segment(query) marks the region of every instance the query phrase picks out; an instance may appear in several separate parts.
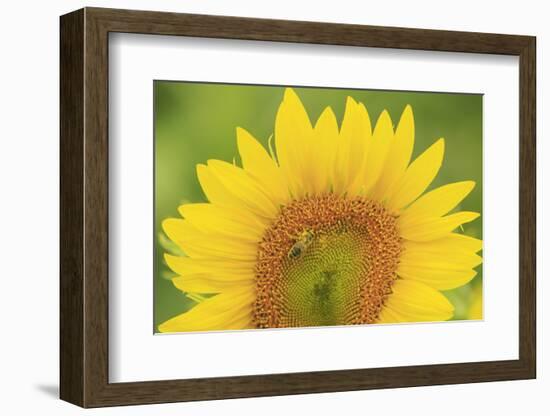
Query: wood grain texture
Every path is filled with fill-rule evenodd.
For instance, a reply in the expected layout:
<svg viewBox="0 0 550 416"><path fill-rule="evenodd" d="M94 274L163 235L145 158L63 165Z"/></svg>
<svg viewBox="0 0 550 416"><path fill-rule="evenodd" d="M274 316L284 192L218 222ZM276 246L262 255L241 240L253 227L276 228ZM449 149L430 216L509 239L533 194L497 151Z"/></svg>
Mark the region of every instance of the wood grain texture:
<svg viewBox="0 0 550 416"><path fill-rule="evenodd" d="M84 405L83 380L85 369L82 353L84 346L84 323L83 306L84 302L83 273L84 238L83 219L84 213L82 208L84 193L83 182L84 160L83 156L84 116L83 108L84 102L84 12L80 10L61 19L60 26L60 189L60 366L60 398L79 405Z"/></svg>
<svg viewBox="0 0 550 416"><path fill-rule="evenodd" d="M108 9L86 8L61 17L61 335L61 398L84 407L90 407L343 391L534 378L536 374L535 293L536 196L535 191L535 38L523 36L287 21ZM520 57L520 263L519 278L520 292L520 356L518 360L351 370L127 383L109 383L108 376L108 121L108 32L116 32L336 45L515 55Z"/></svg>
<svg viewBox="0 0 550 416"><path fill-rule="evenodd" d="M519 315L520 359L528 370L532 378L536 378L536 41L534 37L523 50L520 55L520 101L519 105L520 123L520 141L519 145L520 161L519 202L520 200L519 227L520 249L519 268L520 283L519 288L519 300L520 310Z"/></svg>

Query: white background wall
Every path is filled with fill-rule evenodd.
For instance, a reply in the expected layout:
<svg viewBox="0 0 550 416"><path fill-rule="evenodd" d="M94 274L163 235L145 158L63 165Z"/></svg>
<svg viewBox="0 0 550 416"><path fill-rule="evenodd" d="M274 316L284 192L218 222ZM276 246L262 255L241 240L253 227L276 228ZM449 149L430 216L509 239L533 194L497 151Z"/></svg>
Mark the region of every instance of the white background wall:
<svg viewBox="0 0 550 416"><path fill-rule="evenodd" d="M538 284L539 376L537 380L299 396L149 406L87 411L88 414L160 415L259 414L370 414L449 415L515 414L546 415L550 410L550 360L546 359L549 331L546 322L550 309L542 304L549 298L550 285L544 283L543 244L550 232L548 222L543 222L542 213L550 205L542 188L549 170L542 167L544 162L550 163L550 147L544 140L545 103L550 100L550 87L546 62L550 54L550 29L545 2L539 1L408 1L362 2L350 0L302 2L296 0L260 1L234 0L230 1L200 0L163 1L159 0L91 1L52 0L41 2L4 2L0 16L0 181L2 194L0 206L0 316L2 328L0 347L0 410L6 415L37 414L73 415L84 411L57 400L58 372L58 72L58 16L83 6L96 6L306 20L536 35L538 43L538 155L539 171ZM503 223L503 238L507 228Z"/></svg>

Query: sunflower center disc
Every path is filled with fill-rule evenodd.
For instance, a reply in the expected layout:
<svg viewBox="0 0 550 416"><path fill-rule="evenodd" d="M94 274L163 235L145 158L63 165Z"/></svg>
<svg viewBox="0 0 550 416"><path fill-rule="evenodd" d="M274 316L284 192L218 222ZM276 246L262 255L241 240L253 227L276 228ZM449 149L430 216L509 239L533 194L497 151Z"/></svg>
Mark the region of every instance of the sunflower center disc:
<svg viewBox="0 0 550 416"><path fill-rule="evenodd" d="M292 254L284 261L281 279L281 295L285 300L285 320L288 326L311 326L336 325L346 322L356 313L354 309L358 306L354 299L360 292L362 276L367 275L369 268L368 259L363 257L362 237L357 233L348 231L344 229L335 229L328 232L318 232L307 247L303 244L298 243L302 248L301 252Z"/></svg>
<svg viewBox="0 0 550 416"><path fill-rule="evenodd" d="M401 242L396 225L396 219L379 204L365 199L339 197L332 194L324 196L304 198L283 208L278 218L266 232L259 246L256 270L257 294L254 310L255 325L260 328L318 326L371 323L376 321L386 298L391 292L401 248Z"/></svg>

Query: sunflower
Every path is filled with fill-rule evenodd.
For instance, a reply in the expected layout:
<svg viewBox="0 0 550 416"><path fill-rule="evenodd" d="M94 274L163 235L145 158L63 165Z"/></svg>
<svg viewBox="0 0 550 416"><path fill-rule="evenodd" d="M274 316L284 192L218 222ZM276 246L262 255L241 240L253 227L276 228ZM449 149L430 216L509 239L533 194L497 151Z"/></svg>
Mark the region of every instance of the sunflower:
<svg viewBox="0 0 550 416"><path fill-rule="evenodd" d="M327 106L313 125L298 95L290 87L285 92L276 116L273 139L266 150L247 130L237 127L237 145L242 165L214 159L197 166L197 178L209 202L184 204L178 208L182 218L168 218L161 224L167 235L186 255L165 254L166 264L178 276L172 279L175 287L200 301L192 309L161 324L160 332L171 332L433 321L444 321L453 317L453 306L441 292L467 284L476 274L474 268L481 263L481 240L455 232L457 228L476 219L480 213L463 211L449 213L474 189L475 182L465 181L448 184L425 193L441 167L444 153L444 139L437 140L411 163L414 141L414 120L411 106L406 106L395 131L388 111L382 111L373 129L366 107L348 96L340 129L332 108Z"/></svg>

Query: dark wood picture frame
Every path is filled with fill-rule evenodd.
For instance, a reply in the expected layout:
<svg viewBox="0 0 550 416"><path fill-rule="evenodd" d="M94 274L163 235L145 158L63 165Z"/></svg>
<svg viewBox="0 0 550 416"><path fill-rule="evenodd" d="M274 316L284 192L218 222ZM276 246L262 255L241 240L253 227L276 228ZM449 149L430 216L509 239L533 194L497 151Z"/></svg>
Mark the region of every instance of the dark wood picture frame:
<svg viewBox="0 0 550 416"><path fill-rule="evenodd" d="M60 112L61 153L60 194L60 395L62 399L83 407L92 407L342 391L536 378L536 273L536 184L535 171L536 41L534 37L523 36L350 25L93 8L85 8L63 16L60 20L60 61L61 71ZM519 359L515 360L348 370L124 383L108 383L108 140L108 37L110 32L117 32L354 46L510 55L518 56L520 68L519 114L520 194L519 337Z"/></svg>

